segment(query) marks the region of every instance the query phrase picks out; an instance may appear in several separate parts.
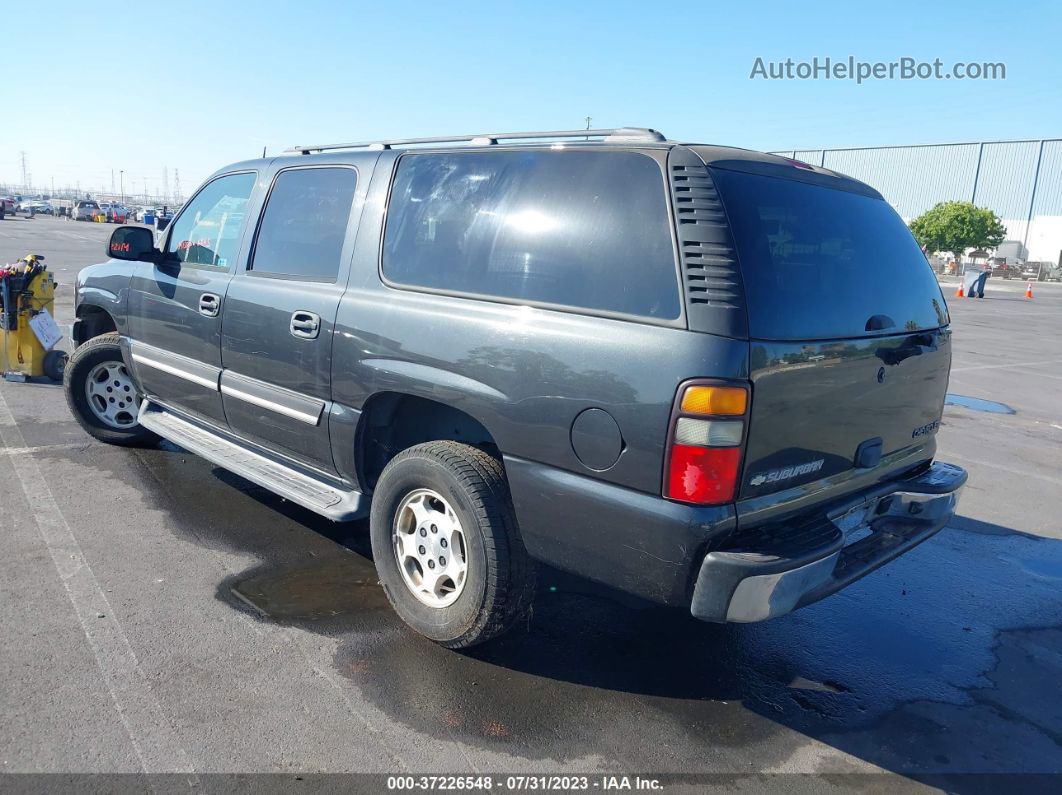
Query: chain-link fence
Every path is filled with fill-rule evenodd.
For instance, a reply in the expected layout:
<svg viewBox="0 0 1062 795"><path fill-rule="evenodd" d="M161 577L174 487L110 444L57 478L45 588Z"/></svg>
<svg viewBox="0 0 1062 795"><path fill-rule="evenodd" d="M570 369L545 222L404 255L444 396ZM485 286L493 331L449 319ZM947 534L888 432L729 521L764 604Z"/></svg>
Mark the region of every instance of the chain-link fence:
<svg viewBox="0 0 1062 795"><path fill-rule="evenodd" d="M1062 139L1044 139L818 150L789 150L774 153L838 171L861 180L877 188L907 222L939 202L950 200L970 201L995 212L1007 227L1007 257L1059 265L1062 254Z"/></svg>

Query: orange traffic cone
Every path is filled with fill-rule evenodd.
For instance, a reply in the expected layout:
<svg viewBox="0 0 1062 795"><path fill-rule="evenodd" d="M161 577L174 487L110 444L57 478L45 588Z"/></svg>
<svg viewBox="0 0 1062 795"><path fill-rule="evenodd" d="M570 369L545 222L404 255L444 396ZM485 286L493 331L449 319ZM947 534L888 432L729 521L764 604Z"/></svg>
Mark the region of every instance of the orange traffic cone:
<svg viewBox="0 0 1062 795"><path fill-rule="evenodd" d="M1027 288L1025 295L1025 299L1032 299L1033 297L1032 287L1032 283L1028 281Z"/></svg>
<svg viewBox="0 0 1062 795"><path fill-rule="evenodd" d="M962 282L960 282L958 289L955 294L955 298L964 298L965 296L964 290L964 286Z"/></svg>

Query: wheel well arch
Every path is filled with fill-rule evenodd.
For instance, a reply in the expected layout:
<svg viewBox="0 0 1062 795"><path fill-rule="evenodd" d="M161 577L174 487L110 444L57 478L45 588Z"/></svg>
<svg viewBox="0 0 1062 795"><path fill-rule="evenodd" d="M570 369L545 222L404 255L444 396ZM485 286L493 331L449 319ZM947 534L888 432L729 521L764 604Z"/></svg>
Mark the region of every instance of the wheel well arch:
<svg viewBox="0 0 1062 795"><path fill-rule="evenodd" d="M493 436L481 422L466 412L453 406L420 396L397 392L381 392L370 396L363 406L355 441L355 463L361 487L367 492L373 489L384 467L399 452L420 443L439 440L457 441L486 450L500 458L499 449Z"/></svg>
<svg viewBox="0 0 1062 795"><path fill-rule="evenodd" d="M114 319L106 309L90 304L81 304L76 311L77 322L74 332L74 341L76 345L81 345L88 340L106 333L117 331L117 326Z"/></svg>

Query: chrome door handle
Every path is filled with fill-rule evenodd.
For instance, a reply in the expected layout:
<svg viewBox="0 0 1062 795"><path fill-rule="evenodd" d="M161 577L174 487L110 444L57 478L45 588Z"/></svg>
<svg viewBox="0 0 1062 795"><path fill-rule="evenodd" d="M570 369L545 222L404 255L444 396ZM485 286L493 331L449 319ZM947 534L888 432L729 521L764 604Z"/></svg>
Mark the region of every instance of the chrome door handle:
<svg viewBox="0 0 1062 795"><path fill-rule="evenodd" d="M316 339L320 331L320 318L316 313L300 310L292 314L289 327L289 331L293 336L305 339Z"/></svg>
<svg viewBox="0 0 1062 795"><path fill-rule="evenodd" d="M208 317L217 317L220 309L220 297L209 293L205 293L200 296L199 303L199 313Z"/></svg>

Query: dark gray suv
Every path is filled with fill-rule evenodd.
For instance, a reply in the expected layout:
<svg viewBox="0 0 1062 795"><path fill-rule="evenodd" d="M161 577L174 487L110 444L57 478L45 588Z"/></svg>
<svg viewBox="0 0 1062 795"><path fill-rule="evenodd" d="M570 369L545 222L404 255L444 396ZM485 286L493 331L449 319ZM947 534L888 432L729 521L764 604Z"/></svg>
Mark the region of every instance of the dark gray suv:
<svg viewBox="0 0 1062 795"><path fill-rule="evenodd" d="M151 444L161 437L337 522L369 517L373 553L382 585L399 615L417 631L448 647L466 647L501 633L531 608L536 560L711 621L750 622L781 615L836 591L936 533L952 517L966 472L933 459L952 355L947 307L929 266L900 218L874 189L828 169L745 150L670 141L651 129L505 134L297 147L285 156L235 164L210 176L157 241L144 227L119 227L108 244L111 261L84 269L78 280L74 352L64 378L73 414L92 436L114 444Z"/></svg>

